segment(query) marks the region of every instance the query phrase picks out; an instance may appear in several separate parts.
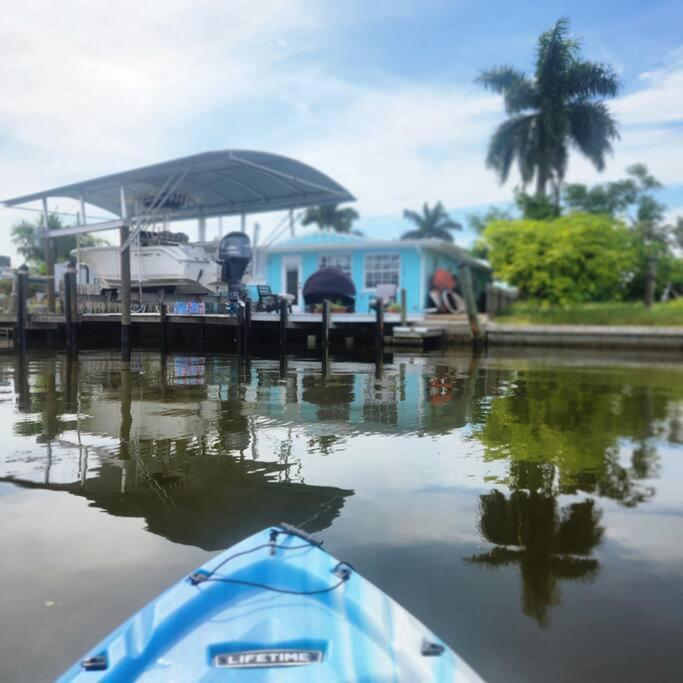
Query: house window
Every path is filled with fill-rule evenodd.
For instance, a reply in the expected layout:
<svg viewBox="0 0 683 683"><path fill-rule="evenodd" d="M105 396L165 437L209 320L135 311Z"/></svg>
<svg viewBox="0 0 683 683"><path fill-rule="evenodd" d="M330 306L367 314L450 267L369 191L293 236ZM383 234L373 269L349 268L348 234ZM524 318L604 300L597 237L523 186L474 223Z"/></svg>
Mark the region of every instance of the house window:
<svg viewBox="0 0 683 683"><path fill-rule="evenodd" d="M347 274L350 278L352 273L351 258L351 254L329 254L325 255L321 255L319 262L319 268L328 267L336 268Z"/></svg>
<svg viewBox="0 0 683 683"><path fill-rule="evenodd" d="M390 284L398 286L399 282L400 257L398 253L387 253L383 254L367 254L365 257L365 289L375 289L377 285Z"/></svg>

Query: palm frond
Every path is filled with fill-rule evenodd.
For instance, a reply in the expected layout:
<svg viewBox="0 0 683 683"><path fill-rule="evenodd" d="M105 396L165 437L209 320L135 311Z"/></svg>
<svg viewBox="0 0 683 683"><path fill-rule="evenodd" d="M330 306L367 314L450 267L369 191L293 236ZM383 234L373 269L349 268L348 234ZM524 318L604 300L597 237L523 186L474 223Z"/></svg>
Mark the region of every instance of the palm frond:
<svg viewBox="0 0 683 683"><path fill-rule="evenodd" d="M405 240L422 239L423 233L419 230L411 230L413 231L408 231L402 234L400 239Z"/></svg>
<svg viewBox="0 0 683 683"><path fill-rule="evenodd" d="M405 209L403 213L403 217L411 221L417 225L422 226L423 216L413 210Z"/></svg>
<svg viewBox="0 0 683 683"><path fill-rule="evenodd" d="M605 156L613 151L611 141L619 138L618 126L605 104L600 102L596 103L584 101L570 105L569 110L569 133L572 141L577 147L593 164L597 170L602 171L605 165Z"/></svg>
<svg viewBox="0 0 683 683"><path fill-rule="evenodd" d="M613 97L618 93L620 85L619 78L609 65L588 61L574 61L569 67L566 77L566 87L568 95L582 99L596 97Z"/></svg>
<svg viewBox="0 0 683 683"><path fill-rule="evenodd" d="M537 106L536 90L533 82L522 72L508 66L503 66L482 72L476 80L486 88L503 96L507 113L512 114Z"/></svg>
<svg viewBox="0 0 683 683"><path fill-rule="evenodd" d="M566 74L571 64L575 62L579 47L579 43L569 37L569 20L561 17L554 26L539 37L537 53L536 72L536 79L541 98L557 96L566 89Z"/></svg>
<svg viewBox="0 0 683 683"><path fill-rule="evenodd" d="M497 171L501 182L505 182L508 178L511 167L515 157L527 157L530 150L530 144L533 140L533 130L535 115L524 115L511 118L499 125L491 139L489 146L486 160L487 166Z"/></svg>
<svg viewBox="0 0 683 683"><path fill-rule="evenodd" d="M448 230L441 227L437 227L432 230L429 235L429 239L436 239L445 241L449 242L453 242L453 237Z"/></svg>

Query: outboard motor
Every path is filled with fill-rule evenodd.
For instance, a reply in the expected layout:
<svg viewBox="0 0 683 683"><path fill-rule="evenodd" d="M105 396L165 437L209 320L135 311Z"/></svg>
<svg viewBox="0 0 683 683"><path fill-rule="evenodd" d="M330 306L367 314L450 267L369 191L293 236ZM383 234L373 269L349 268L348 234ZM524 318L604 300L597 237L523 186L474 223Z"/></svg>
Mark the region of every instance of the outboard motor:
<svg viewBox="0 0 683 683"><path fill-rule="evenodd" d="M218 260L222 262L222 280L228 283L228 298L233 301L244 299L247 290L241 280L252 258L252 250L248 236L242 232L230 232L221 239L218 251Z"/></svg>

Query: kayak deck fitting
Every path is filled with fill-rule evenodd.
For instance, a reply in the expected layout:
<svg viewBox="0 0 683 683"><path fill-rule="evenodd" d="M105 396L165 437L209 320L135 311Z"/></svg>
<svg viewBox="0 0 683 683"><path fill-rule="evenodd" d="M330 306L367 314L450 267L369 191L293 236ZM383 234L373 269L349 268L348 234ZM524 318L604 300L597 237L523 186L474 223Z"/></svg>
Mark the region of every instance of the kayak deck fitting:
<svg viewBox="0 0 683 683"><path fill-rule="evenodd" d="M339 562L320 547L321 543L304 532L285 524L257 533L222 553L162 594L118 628L63 675L59 682L125 681L168 682L175 681L318 681L409 682L446 681L476 682L482 680L457 655L408 612L343 562Z"/></svg>

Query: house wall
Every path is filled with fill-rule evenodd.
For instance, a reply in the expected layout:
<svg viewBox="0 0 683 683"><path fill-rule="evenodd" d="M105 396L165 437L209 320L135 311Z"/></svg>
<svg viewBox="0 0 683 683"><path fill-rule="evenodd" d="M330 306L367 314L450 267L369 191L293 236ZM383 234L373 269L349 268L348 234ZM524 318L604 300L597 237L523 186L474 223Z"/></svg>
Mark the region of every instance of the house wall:
<svg viewBox="0 0 683 683"><path fill-rule="evenodd" d="M400 253L399 290L404 287L407 292L407 308L410 313L422 312L421 290L424 295L424 289L421 285L422 276L420 262L420 254L415 247L391 246L387 248L373 249L351 247L347 250L343 249L328 250L323 248L312 251L298 251L268 254L265 271L267 282L276 293L282 290L282 259L289 256L300 257L302 264L302 284L318 269L321 255L351 253L352 278L356 287L356 312L367 312L371 301L375 294L375 289L365 289L365 258L366 254L391 253Z"/></svg>
<svg viewBox="0 0 683 683"><path fill-rule="evenodd" d="M424 255L424 268L426 284L425 287L425 297L428 296L428 286L431 276L437 268L443 268L453 274L457 277L460 265L459 261L440 252L429 250L425 250ZM491 276L490 271L482 267L470 266L475 296L481 311L484 300L487 283L491 281Z"/></svg>

